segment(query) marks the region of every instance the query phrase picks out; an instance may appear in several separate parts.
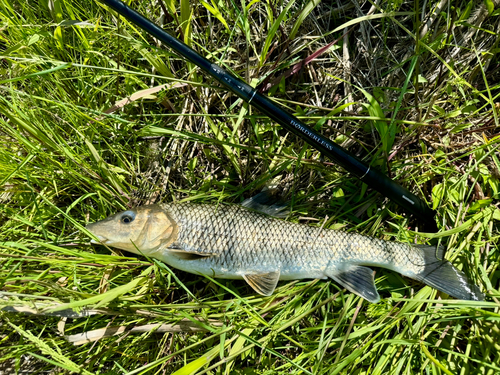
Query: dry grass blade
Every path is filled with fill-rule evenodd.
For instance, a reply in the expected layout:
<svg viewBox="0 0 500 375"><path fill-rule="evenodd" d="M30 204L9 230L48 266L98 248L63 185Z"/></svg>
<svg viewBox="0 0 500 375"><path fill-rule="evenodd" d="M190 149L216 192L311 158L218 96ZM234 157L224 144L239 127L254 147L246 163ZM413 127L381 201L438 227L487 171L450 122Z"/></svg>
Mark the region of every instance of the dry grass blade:
<svg viewBox="0 0 500 375"><path fill-rule="evenodd" d="M82 345L90 342L94 342L104 338L125 334L136 334L153 332L157 334L168 333L179 333L183 332L186 333L200 331L208 331L208 330L189 320L184 320L176 324L160 324L160 323L135 326L113 326L95 330L89 331L83 333L70 335L65 336L65 339L69 342L75 345ZM221 327L223 323L215 322L208 322L212 325Z"/></svg>
<svg viewBox="0 0 500 375"><path fill-rule="evenodd" d="M109 114L110 114L116 111L133 102L144 98L149 97L165 89L168 90L176 88L179 88L187 86L187 84L175 83L173 84L164 84L154 87L147 89L141 90L134 93L128 97L120 100L116 102L113 106L103 112Z"/></svg>

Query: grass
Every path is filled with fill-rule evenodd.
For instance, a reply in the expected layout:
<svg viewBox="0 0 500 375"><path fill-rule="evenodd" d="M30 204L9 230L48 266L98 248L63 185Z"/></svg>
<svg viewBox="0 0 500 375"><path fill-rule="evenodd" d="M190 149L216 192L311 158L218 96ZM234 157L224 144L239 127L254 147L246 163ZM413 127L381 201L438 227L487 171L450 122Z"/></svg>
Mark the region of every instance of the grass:
<svg viewBox="0 0 500 375"><path fill-rule="evenodd" d="M100 3L60 0L33 2L0 0L0 318L0 369L7 373L30 371L37 373L128 374L493 374L500 373L499 288L499 177L499 12L495 2L453 2L439 9L438 1L369 3L205 1L133 1L131 6L255 86L261 84L274 99L321 132L385 172L436 208L439 234L422 234L417 221L298 139L252 109ZM448 247L447 257L488 294L486 302L458 301L390 271L377 269L376 280L383 301L373 305L339 288L333 281L304 280L280 283L273 297L256 296L243 282L208 279L173 270L158 261L91 245L84 226L127 207L153 202L179 200L215 203L239 203L271 182L278 185L292 205L291 221L359 232L380 238L409 242L440 242ZM285 79L286 71L338 38L336 43Z"/></svg>

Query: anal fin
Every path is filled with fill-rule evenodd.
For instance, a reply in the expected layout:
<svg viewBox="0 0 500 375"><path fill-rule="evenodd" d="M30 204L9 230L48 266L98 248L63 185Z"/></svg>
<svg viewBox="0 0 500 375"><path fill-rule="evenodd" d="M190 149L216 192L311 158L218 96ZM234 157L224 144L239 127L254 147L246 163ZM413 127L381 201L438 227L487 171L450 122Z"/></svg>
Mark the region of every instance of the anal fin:
<svg viewBox="0 0 500 375"><path fill-rule="evenodd" d="M345 265L340 268L330 272L326 272L327 275L347 289L372 303L376 303L380 301L380 297L376 288L374 281L374 271L368 267L353 265Z"/></svg>
<svg viewBox="0 0 500 375"><path fill-rule="evenodd" d="M248 284L253 288L255 292L265 296L270 296L274 291L276 287L279 280L280 274L278 270L273 272L256 274L244 274L243 277Z"/></svg>

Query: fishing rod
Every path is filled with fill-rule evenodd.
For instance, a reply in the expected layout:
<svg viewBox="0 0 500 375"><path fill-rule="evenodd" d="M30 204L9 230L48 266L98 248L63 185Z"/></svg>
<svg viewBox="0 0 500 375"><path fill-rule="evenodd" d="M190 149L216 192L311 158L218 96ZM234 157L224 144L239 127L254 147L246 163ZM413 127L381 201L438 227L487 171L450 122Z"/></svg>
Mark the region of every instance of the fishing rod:
<svg viewBox="0 0 500 375"><path fill-rule="evenodd" d="M408 212L421 219L424 225L424 230L435 233L438 229L434 219L435 212L431 209L419 198L381 172L371 168L351 153L314 130L297 118L283 109L268 98L234 75L200 55L190 47L168 33L148 19L129 7L120 0L100 0L121 15L170 47L179 55L196 65L232 92L289 131L298 136L332 160L357 177L362 181L402 207Z"/></svg>

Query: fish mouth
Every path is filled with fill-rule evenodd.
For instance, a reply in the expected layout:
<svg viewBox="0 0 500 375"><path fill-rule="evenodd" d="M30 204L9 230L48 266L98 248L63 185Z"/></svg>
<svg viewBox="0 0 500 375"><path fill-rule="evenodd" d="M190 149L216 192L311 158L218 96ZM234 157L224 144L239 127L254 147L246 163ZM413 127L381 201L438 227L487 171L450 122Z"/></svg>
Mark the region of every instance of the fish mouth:
<svg viewBox="0 0 500 375"><path fill-rule="evenodd" d="M91 239L90 243L93 244L105 244L109 242L109 241L110 240L105 237L99 235L95 235L98 239L98 241Z"/></svg>

